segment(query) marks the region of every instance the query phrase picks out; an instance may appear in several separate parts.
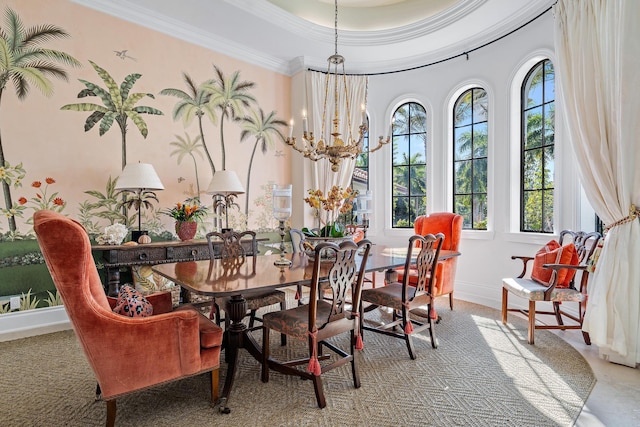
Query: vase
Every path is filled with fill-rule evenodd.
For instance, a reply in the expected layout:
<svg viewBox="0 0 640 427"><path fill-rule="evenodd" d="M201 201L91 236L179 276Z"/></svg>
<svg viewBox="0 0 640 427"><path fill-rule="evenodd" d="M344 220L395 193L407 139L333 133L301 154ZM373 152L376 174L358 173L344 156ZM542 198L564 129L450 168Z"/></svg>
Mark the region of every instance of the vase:
<svg viewBox="0 0 640 427"><path fill-rule="evenodd" d="M322 242L330 242L339 245L344 241L353 240L351 235L340 237L313 237L305 236L305 240L304 247L306 248L305 252L311 259L315 259L315 246ZM329 251L321 251L321 259L329 261L332 260L332 256L333 252Z"/></svg>
<svg viewBox="0 0 640 427"><path fill-rule="evenodd" d="M197 229L197 223L194 221L176 221L175 225L175 229L176 233L180 240L184 241L193 239L196 233Z"/></svg>

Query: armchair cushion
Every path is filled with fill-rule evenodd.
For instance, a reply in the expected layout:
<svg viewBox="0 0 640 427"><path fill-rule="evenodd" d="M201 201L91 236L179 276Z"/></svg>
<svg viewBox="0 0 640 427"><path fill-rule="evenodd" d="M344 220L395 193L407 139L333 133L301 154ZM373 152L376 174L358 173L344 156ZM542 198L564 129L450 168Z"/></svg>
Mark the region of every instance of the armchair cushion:
<svg viewBox="0 0 640 427"><path fill-rule="evenodd" d="M578 265L579 259L575 245L571 243L561 246L557 241L552 240L539 250L535 255L531 278L542 285L549 286L554 270L543 267L546 264ZM556 284L556 288L568 288L575 274L575 269L558 269Z"/></svg>
<svg viewBox="0 0 640 427"><path fill-rule="evenodd" d="M130 317L147 317L153 315L153 307L149 301L139 292L127 285L121 287L116 304L113 310L115 313Z"/></svg>

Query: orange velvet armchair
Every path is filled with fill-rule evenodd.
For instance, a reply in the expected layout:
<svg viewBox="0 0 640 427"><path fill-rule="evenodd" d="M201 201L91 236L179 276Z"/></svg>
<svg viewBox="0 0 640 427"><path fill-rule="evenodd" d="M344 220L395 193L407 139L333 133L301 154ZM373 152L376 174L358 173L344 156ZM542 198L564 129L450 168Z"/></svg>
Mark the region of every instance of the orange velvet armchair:
<svg viewBox="0 0 640 427"><path fill-rule="evenodd" d="M448 250L459 251L463 222L463 217L457 214L448 212L440 212L427 215L422 215L417 217L414 222L414 228L415 234L424 236L430 234L443 233L445 237L440 250ZM453 309L453 295L457 262L458 257L453 257L438 262L436 269L436 281L434 287L434 294L436 297L449 294L449 298L450 308ZM415 284L417 277L417 273L410 270L409 284ZM404 269L398 269L398 281L402 282L404 274Z"/></svg>
<svg viewBox="0 0 640 427"><path fill-rule="evenodd" d="M218 371L222 341L222 329L194 309L186 308L164 313L171 310L170 294L165 292L147 298L154 305L154 315L147 317L127 317L114 313L104 290L91 253L91 245L85 229L75 221L55 212L45 210L34 213L34 228L46 263L72 324L73 328L98 381L97 396L107 401L107 426L115 425L116 407L116 398L133 392L178 379L211 371L212 384L212 403L218 399Z"/></svg>

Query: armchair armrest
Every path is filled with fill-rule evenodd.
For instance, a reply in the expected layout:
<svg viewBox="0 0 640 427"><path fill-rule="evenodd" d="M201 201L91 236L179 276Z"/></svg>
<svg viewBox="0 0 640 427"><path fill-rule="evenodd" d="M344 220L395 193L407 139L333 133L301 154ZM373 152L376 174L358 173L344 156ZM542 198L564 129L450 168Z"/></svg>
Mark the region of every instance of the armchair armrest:
<svg viewBox="0 0 640 427"><path fill-rule="evenodd" d="M518 259L522 261L523 263L523 269L519 276L516 277L518 278L523 278L526 273L527 267L528 262L534 259L534 257L526 256L511 256L511 259L514 260Z"/></svg>

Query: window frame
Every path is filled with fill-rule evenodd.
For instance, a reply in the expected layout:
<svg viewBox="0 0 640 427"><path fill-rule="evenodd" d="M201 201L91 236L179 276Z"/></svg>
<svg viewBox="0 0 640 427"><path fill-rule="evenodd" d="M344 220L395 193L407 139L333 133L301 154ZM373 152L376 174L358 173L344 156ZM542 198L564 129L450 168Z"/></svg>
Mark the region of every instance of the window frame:
<svg viewBox="0 0 640 427"><path fill-rule="evenodd" d="M553 62L550 58L546 57L535 62L526 72L520 84L519 131L520 135L519 142L519 211L518 228L520 233L538 233L547 235L553 234L556 227L556 218L555 214L556 202L556 183L555 168L557 157L555 141L556 125L554 120L553 133L553 144L547 144L546 125L546 107L552 105L555 111L556 98L555 93L556 82ZM525 171L526 167L525 157L527 152L539 149L543 152L551 146L553 150L553 178L551 187L545 186L545 166L547 162L544 155L541 156L543 177L541 188L532 190L526 189ZM541 192L542 198L541 228L535 230L525 229L525 213L526 193ZM539 147L526 148L526 116L527 112L537 108L541 108L541 143ZM539 68L542 72L541 87L541 103L527 107L527 90L530 86L530 82ZM545 77L547 64L551 64L554 69L554 99L549 102L546 98L546 81ZM551 218L552 222L550 230L545 231L544 223L545 213L549 205L545 201L546 194L550 191L552 192L551 208L552 212Z"/></svg>

